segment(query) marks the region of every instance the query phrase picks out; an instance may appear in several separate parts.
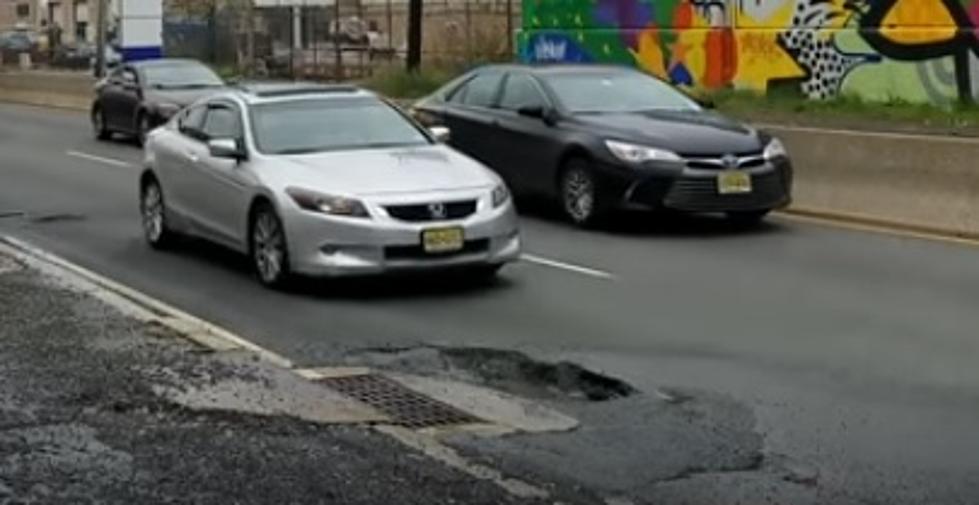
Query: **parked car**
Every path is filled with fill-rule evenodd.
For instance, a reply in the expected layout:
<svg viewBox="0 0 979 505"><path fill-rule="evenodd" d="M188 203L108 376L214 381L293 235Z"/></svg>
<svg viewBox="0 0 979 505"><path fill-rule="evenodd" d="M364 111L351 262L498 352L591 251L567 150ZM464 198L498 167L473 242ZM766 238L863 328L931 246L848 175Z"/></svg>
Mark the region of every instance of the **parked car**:
<svg viewBox="0 0 979 505"><path fill-rule="evenodd" d="M453 129L452 145L497 170L515 192L545 196L559 200L566 215L578 225L592 225L613 209L625 207L665 208L691 212L721 212L740 222L756 222L773 210L789 204L792 181L792 165L782 143L769 135L705 109L688 96L660 80L635 70L619 67L571 65L537 67L506 65L482 67L462 76L416 104L413 113L426 125L445 125Z"/></svg>
<svg viewBox="0 0 979 505"><path fill-rule="evenodd" d="M16 53L30 52L35 49L37 44L35 39L28 32L17 30L0 33L0 50Z"/></svg>
<svg viewBox="0 0 979 505"><path fill-rule="evenodd" d="M96 84L94 101L91 110L91 120L95 136L102 141L108 139L115 133L134 135L142 145L151 130L166 122L186 106L207 95L221 90L226 84L209 67L197 61L178 59L161 59L129 63L117 66L103 79Z"/></svg>
<svg viewBox="0 0 979 505"><path fill-rule="evenodd" d="M51 61L51 65L56 67L80 70L90 68L97 52L95 45L85 42L78 42L60 46L55 50Z"/></svg>
<svg viewBox="0 0 979 505"><path fill-rule="evenodd" d="M140 197L145 237L152 247L164 247L176 232L201 236L249 255L262 284L280 286L292 275L335 276L409 270L460 268L478 277L490 277L521 254L517 217L507 188L493 171L439 142L449 133L441 129L426 130L396 108L371 93L349 86L247 84L200 101L148 136L145 152L146 172L141 176Z"/></svg>

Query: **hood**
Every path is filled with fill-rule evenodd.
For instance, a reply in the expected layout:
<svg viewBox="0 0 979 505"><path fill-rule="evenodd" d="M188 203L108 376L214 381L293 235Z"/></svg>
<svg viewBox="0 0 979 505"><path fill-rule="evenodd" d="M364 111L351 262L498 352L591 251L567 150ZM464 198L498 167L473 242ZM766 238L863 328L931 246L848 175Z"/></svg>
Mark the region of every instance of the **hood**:
<svg viewBox="0 0 979 505"><path fill-rule="evenodd" d="M269 175L279 178L283 186L294 186L326 193L363 197L370 196L462 190L491 187L498 183L498 177L477 162L443 145L423 146L425 147L333 152L275 158L274 164L284 159L282 166L276 166Z"/></svg>
<svg viewBox="0 0 979 505"><path fill-rule="evenodd" d="M145 101L157 104L174 104L183 107L189 106L200 99L204 98L223 89L218 86L213 88L173 89L147 89L145 92Z"/></svg>
<svg viewBox="0 0 979 505"><path fill-rule="evenodd" d="M577 120L591 129L600 130L607 136L630 142L671 150L682 155L704 155L735 154L757 152L764 148L763 141L756 130L712 112L702 111L647 111L630 113L581 114L576 116Z"/></svg>

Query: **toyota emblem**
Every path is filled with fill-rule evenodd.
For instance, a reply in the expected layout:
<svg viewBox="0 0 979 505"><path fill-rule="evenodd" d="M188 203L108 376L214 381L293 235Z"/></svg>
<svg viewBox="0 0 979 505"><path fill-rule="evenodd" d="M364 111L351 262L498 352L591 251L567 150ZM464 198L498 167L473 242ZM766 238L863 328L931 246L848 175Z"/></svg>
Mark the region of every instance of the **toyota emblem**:
<svg viewBox="0 0 979 505"><path fill-rule="evenodd" d="M447 216L447 209L445 204L441 203L433 203L428 205L428 209L432 219L437 220L445 219Z"/></svg>
<svg viewBox="0 0 979 505"><path fill-rule="evenodd" d="M740 162L737 156L729 154L722 157L721 161L723 165L726 169L735 169L740 166Z"/></svg>

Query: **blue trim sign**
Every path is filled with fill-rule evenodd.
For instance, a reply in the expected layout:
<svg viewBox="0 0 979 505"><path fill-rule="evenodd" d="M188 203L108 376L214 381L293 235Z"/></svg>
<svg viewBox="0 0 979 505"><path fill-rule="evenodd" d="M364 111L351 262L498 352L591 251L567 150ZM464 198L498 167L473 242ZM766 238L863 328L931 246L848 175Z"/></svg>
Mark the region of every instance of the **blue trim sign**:
<svg viewBox="0 0 979 505"><path fill-rule="evenodd" d="M121 0L119 7L120 31L120 48L124 62L152 59L157 59L163 57L163 9L162 0Z"/></svg>

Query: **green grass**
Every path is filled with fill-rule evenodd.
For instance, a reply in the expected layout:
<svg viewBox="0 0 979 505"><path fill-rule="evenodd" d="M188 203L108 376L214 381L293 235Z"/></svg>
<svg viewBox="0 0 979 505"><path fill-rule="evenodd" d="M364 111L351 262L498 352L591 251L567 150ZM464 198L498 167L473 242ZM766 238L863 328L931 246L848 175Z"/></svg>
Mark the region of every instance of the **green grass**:
<svg viewBox="0 0 979 505"><path fill-rule="evenodd" d="M401 68L391 68L376 70L372 76L361 83L365 87L386 96L401 99L410 99L423 97L435 91L450 80L458 75L459 70L447 67L425 67L416 72L408 72Z"/></svg>
<svg viewBox="0 0 979 505"><path fill-rule="evenodd" d="M828 100L808 100L796 95L775 92L767 95L743 91L722 91L704 95L713 101L719 111L746 120L797 123L859 128L907 131L917 131L975 135L979 133L979 106L956 103L945 107L928 104L909 103L901 100L874 102L863 100L858 97L846 96Z"/></svg>

